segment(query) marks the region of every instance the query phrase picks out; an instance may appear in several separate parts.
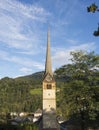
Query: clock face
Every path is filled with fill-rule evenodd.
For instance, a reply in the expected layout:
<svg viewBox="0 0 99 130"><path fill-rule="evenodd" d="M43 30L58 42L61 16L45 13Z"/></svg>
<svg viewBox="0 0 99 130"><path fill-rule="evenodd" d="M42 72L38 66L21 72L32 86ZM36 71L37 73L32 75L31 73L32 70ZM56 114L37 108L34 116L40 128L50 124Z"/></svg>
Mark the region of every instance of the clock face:
<svg viewBox="0 0 99 130"><path fill-rule="evenodd" d="M47 82L48 81L51 81L52 79L52 77L48 74L46 77Z"/></svg>

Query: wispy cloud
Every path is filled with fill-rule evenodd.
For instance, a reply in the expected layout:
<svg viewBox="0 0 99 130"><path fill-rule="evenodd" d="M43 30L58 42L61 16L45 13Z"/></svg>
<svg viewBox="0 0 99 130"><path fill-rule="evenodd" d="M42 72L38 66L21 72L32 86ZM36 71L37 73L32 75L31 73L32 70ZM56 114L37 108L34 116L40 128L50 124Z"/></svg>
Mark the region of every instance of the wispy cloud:
<svg viewBox="0 0 99 130"><path fill-rule="evenodd" d="M95 44L93 43L86 43L81 45L72 46L68 48L59 48L55 47L57 48L52 48L52 50L53 54L52 52L53 69L57 69L56 68L61 66L62 65L67 64L72 62L70 61L71 57L70 52L73 51L81 50L88 51L92 51L93 49L94 47L95 49ZM9 54L10 53L4 51L0 51L0 57L1 61L2 59L6 61L16 63L23 66L23 68L29 68L30 71L30 68L34 68L35 70L35 68L39 70L44 70L44 61L40 62L39 60L39 62L29 58L23 57L13 56ZM24 71L27 69L23 69L20 71ZM28 69L27 70L29 73Z"/></svg>
<svg viewBox="0 0 99 130"><path fill-rule="evenodd" d="M22 74L31 73L35 72L35 70L42 70L44 69L44 65L34 57L31 58L31 57L25 55L34 55L40 53L42 47L41 42L42 37L43 33L40 32L42 31L38 31L39 29L40 24L42 24L47 21L47 18L50 17L50 13L43 8L39 6L30 5L26 5L19 2L15 0L4 0L0 1L0 45L2 45L2 49L0 46L0 59L1 61L5 61L5 63L9 63L12 68L13 65L17 65L17 69L22 68L19 70L17 70L20 76L20 71ZM39 50L38 48L39 45Z"/></svg>
<svg viewBox="0 0 99 130"><path fill-rule="evenodd" d="M46 20L46 16L50 15L49 11L48 13L44 8L38 6L30 5L23 4L15 0L14 1L12 0L4 0L6 1L1 1L0 3L0 7L3 11L7 12L5 13L11 15L12 13L12 16L18 16L16 18L20 17L20 16L25 18L28 19L26 18L31 18L35 20L44 21Z"/></svg>
<svg viewBox="0 0 99 130"><path fill-rule="evenodd" d="M67 43L71 44L75 44L74 45L79 43L79 41L77 40L71 39L67 39Z"/></svg>
<svg viewBox="0 0 99 130"><path fill-rule="evenodd" d="M79 12L81 13L80 10L80 8L83 8L82 5L78 4L80 3L79 0L73 0L75 1L69 0L57 0L53 2L56 2L54 3L55 7L54 7L56 10L55 15L57 15L57 17L54 16L53 18L55 22L50 23L53 24L51 25L58 27L59 26L63 27L61 26L65 27L63 26L67 25L65 26L70 25L74 22L74 18L76 21L75 16L78 16Z"/></svg>
<svg viewBox="0 0 99 130"><path fill-rule="evenodd" d="M93 51L94 48L95 50L95 43L91 42L93 43L86 43L79 45L71 46L68 48L57 48L53 49L54 51L52 59L53 60L54 70L58 67L60 67L62 65L67 64L72 62L70 60L72 56L70 54L71 51L83 50L84 51Z"/></svg>
<svg viewBox="0 0 99 130"><path fill-rule="evenodd" d="M4 0L0 1L0 40L1 44L5 44L11 47L24 50L29 50L37 47L38 41L39 43L39 38L37 33L34 32L37 30L38 25L35 24L35 22L45 22L50 15L49 11L48 13L44 8L38 6L30 5L25 5L15 0L16 1L10 0ZM36 54L36 51L35 52Z"/></svg>
<svg viewBox="0 0 99 130"><path fill-rule="evenodd" d="M0 50L0 60L6 60L8 55L8 53L4 51Z"/></svg>
<svg viewBox="0 0 99 130"><path fill-rule="evenodd" d="M20 69L21 72L25 74L30 73L34 72L33 71L33 70L29 68L24 67Z"/></svg>
<svg viewBox="0 0 99 130"><path fill-rule="evenodd" d="M3 51L0 51L0 59L3 60L10 62L16 63L20 65L23 65L25 67L33 67L37 69L42 70L44 69L44 65L42 63L35 61L31 60L30 58L20 57L16 56L12 56L8 53Z"/></svg>

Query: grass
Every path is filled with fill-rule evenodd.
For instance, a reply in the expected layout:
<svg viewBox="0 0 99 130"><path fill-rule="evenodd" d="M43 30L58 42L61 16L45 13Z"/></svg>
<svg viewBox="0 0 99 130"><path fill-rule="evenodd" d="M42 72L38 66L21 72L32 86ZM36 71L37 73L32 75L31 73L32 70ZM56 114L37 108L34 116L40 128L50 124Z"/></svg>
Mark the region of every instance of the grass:
<svg viewBox="0 0 99 130"><path fill-rule="evenodd" d="M41 95L42 93L42 88L34 88L36 89L31 89L30 92L30 94L35 95Z"/></svg>

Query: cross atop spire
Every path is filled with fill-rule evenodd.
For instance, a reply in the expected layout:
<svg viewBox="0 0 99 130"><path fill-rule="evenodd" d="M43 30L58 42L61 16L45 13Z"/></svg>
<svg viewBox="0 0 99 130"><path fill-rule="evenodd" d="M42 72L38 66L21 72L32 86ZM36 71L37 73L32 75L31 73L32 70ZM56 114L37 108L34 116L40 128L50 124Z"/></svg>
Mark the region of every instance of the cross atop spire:
<svg viewBox="0 0 99 130"><path fill-rule="evenodd" d="M49 73L50 75L54 75L52 73L52 67L51 60L50 47L50 29L48 28L47 41L47 47L46 54L46 58L45 71L45 75Z"/></svg>

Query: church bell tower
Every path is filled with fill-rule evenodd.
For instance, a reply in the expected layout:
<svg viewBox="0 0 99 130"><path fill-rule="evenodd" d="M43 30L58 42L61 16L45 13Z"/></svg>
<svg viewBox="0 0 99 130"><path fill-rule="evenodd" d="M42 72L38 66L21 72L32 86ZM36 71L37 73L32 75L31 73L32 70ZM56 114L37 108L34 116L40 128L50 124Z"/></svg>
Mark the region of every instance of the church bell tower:
<svg viewBox="0 0 99 130"><path fill-rule="evenodd" d="M48 30L47 39L47 45L46 56L45 71L43 82L43 104L42 108L43 106L42 121L42 128L43 130L47 129L45 130L50 129L54 129L56 130L58 126L58 124L56 120L56 85L52 71L51 57L50 50L50 30Z"/></svg>

